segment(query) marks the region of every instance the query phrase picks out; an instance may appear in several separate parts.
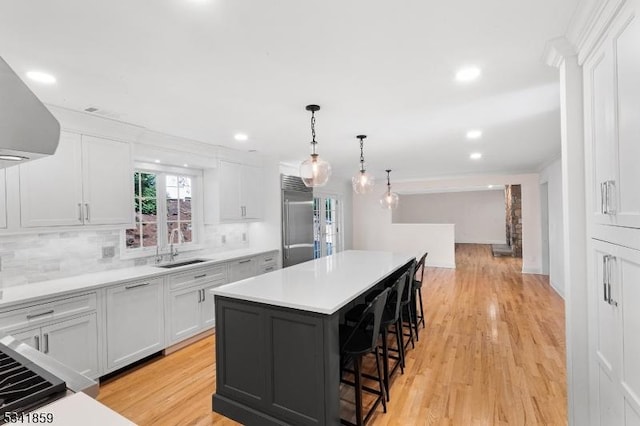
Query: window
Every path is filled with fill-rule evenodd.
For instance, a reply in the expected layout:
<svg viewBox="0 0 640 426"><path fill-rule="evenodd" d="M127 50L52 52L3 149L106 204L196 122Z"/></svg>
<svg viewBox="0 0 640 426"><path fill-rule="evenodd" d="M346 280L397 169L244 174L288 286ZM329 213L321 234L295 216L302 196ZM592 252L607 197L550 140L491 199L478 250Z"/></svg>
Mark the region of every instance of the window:
<svg viewBox="0 0 640 426"><path fill-rule="evenodd" d="M137 170L134 174L134 195L135 227L125 230L126 249L134 250L157 246L164 247L172 242L176 245L193 243L195 239L192 197L194 181L194 177L186 174L172 172Z"/></svg>
<svg viewBox="0 0 640 426"><path fill-rule="evenodd" d="M342 250L341 244L342 238L340 226L342 211L338 208L339 202L337 196L320 194L314 198L313 204L314 220L314 258L318 258L336 253Z"/></svg>

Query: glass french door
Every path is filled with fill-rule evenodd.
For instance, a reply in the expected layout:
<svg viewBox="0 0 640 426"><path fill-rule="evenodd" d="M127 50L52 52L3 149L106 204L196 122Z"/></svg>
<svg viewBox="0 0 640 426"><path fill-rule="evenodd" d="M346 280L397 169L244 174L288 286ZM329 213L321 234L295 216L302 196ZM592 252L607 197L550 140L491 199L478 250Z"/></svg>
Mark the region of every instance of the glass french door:
<svg viewBox="0 0 640 426"><path fill-rule="evenodd" d="M338 252L342 250L342 208L339 198L333 195L327 195L319 194L314 197L313 207L314 219L314 258L318 258L330 255Z"/></svg>

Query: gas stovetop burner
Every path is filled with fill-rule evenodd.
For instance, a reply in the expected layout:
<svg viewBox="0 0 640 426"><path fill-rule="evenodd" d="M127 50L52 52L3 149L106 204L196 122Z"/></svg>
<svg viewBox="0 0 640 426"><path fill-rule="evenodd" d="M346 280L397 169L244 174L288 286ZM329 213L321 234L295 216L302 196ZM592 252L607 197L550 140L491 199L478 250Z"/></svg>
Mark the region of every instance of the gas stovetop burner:
<svg viewBox="0 0 640 426"><path fill-rule="evenodd" d="M4 418L4 413L13 412L19 413L28 411L37 405L55 400L66 393L66 383L3 344L0 344L0 419Z"/></svg>

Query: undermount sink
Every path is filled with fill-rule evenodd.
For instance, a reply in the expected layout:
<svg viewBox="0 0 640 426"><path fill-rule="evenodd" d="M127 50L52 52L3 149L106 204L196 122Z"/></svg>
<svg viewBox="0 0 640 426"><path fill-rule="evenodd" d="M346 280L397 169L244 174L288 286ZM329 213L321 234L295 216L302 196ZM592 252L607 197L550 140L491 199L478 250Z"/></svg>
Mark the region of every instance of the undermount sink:
<svg viewBox="0 0 640 426"><path fill-rule="evenodd" d="M190 265L197 264L210 261L212 259L194 259L190 260L187 260L179 262L175 262L167 264L161 265L156 265L156 267L169 269L177 267Z"/></svg>

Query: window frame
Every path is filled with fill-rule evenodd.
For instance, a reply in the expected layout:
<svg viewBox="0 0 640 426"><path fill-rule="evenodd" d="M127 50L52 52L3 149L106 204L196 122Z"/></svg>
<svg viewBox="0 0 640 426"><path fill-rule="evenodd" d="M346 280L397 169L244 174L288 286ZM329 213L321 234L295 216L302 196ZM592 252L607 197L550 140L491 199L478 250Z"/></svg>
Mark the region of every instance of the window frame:
<svg viewBox="0 0 640 426"><path fill-rule="evenodd" d="M121 231L120 254L122 259L129 259L152 256L156 254L156 247L160 254L168 254L170 245L168 241L168 221L166 215L167 210L166 193L166 175L186 176L191 178L191 209L192 241L185 243L174 243L174 247L178 248L182 251L202 250L204 238L203 207L204 202L203 181L203 173L202 169L196 169L151 163L135 162L132 173L151 173L156 175L156 202L158 219L157 224L157 246L132 248L128 248L126 242L126 230L132 227L127 227ZM135 201L132 205L132 211L135 216ZM134 224L137 224L134 217Z"/></svg>

